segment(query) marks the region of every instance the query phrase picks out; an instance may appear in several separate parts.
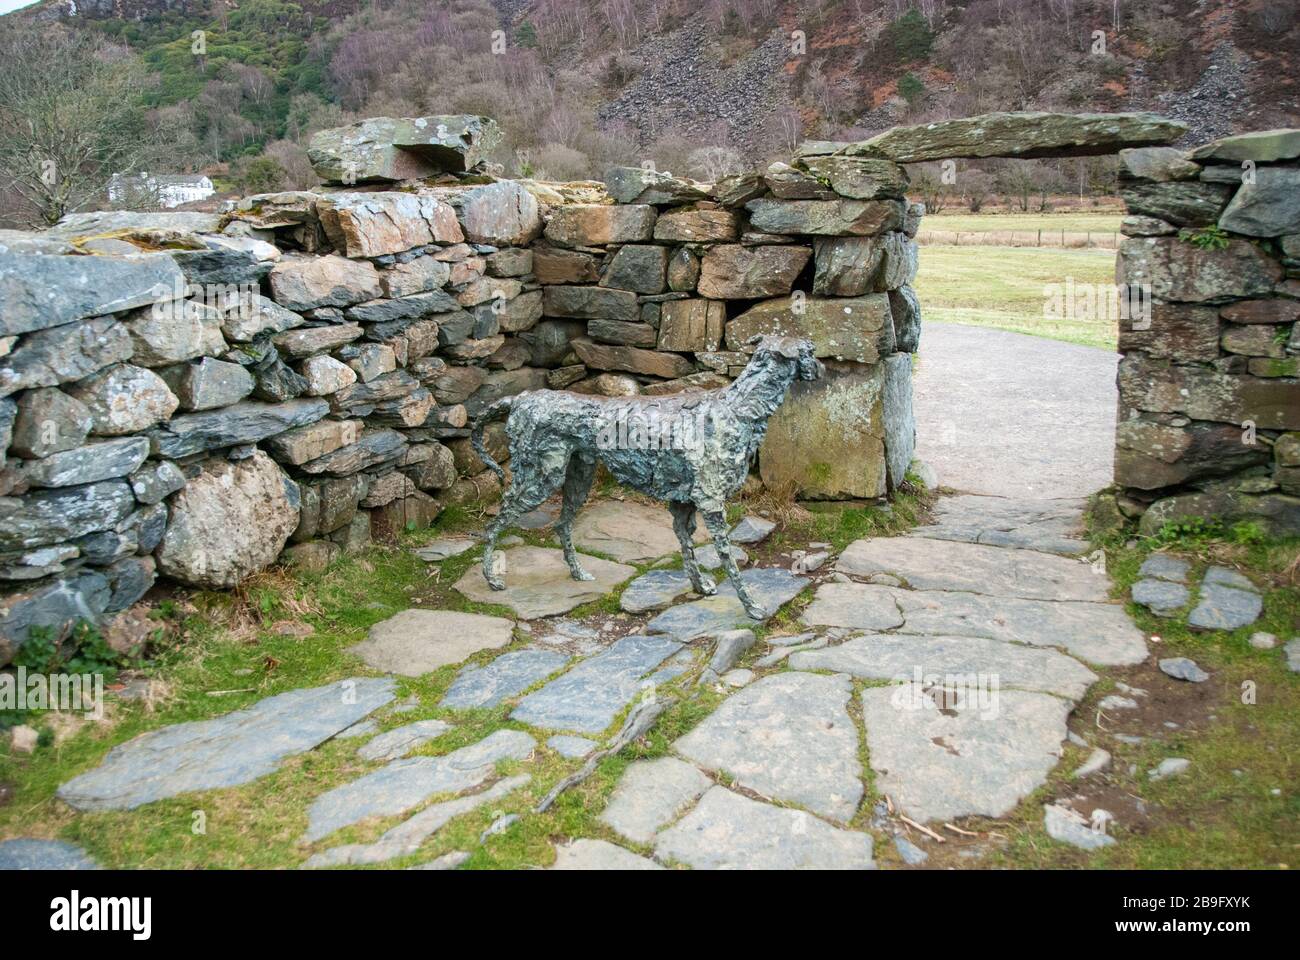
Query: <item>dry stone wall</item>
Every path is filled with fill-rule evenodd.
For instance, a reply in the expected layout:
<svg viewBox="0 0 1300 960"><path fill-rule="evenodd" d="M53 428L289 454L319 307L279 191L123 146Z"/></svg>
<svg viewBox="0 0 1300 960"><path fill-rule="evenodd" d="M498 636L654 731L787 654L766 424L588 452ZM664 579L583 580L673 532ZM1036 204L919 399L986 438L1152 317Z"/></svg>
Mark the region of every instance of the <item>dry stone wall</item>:
<svg viewBox="0 0 1300 960"><path fill-rule="evenodd" d="M660 395L725 387L746 362L751 337L775 332L808 336L829 366L826 381L801 386L773 422L758 461L762 480L811 498L879 497L900 482L913 453L910 356L919 336L920 311L912 289L920 206L906 202L904 169L886 158L813 156L708 185L634 167L611 170L605 183L551 184L495 179L481 161L499 137L494 122L475 116L371 121L319 135L311 152L327 187L245 198L224 214L111 212L74 215L43 234L0 233L0 665L7 664L35 626L66 636L75 621L109 618L141 598L159 576L198 587L225 588L278 560L316 568L380 535L433 521L446 506L492 499L500 488L468 444L471 420L497 398L542 387L608 395ZM505 459L504 428L497 422L487 430L488 449Z"/></svg>
<svg viewBox="0 0 1300 960"><path fill-rule="evenodd" d="M1131 214L1124 220L1117 272L1131 308L1120 329L1119 407L1115 471L1119 507L1151 533L1168 521L1189 517L1255 523L1272 535L1300 535L1300 250L1300 130L1280 130L1229 137L1187 152L1166 148L1123 150L1121 191Z"/></svg>

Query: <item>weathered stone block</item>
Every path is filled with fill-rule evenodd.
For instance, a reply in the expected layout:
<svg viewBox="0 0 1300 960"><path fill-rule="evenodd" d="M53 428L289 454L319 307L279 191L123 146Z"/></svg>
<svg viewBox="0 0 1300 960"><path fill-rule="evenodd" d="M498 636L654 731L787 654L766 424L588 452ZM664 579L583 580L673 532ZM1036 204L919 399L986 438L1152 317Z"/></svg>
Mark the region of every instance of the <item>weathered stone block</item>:
<svg viewBox="0 0 1300 960"><path fill-rule="evenodd" d="M541 234L543 225L540 207L534 196L515 181L504 180L491 184L475 187L459 195L454 202L467 238L473 242L501 246L526 246ZM497 273L498 276L519 275ZM525 267L520 274L529 272Z"/></svg>
<svg viewBox="0 0 1300 960"><path fill-rule="evenodd" d="M283 261L275 266L269 275L269 282L274 300L290 310L299 311L328 306L342 307L375 299L381 296L383 291L378 271L367 261L355 261L336 256L326 256Z"/></svg>
<svg viewBox="0 0 1300 960"><path fill-rule="evenodd" d="M668 260L668 250L663 246L629 244L619 248L610 260L600 281L600 286L646 294L656 294L665 291Z"/></svg>
<svg viewBox="0 0 1300 960"><path fill-rule="evenodd" d="M804 298L801 302L785 297L760 303L731 321L726 325L726 342L729 350L745 351L748 340L755 336L771 334L806 338L812 341L817 357L830 357L864 363L873 363L894 349L894 335L889 300L884 293L852 298Z"/></svg>
<svg viewBox="0 0 1300 960"><path fill-rule="evenodd" d="M179 405L179 401L163 380L151 371L128 364L119 364L66 388L69 394L86 406L92 417L94 435L115 436L142 431L170 417Z"/></svg>
<svg viewBox="0 0 1300 960"><path fill-rule="evenodd" d="M1179 427L1138 419L1122 420L1116 427L1115 483L1132 488L1152 490L1209 477L1222 476L1269 461L1268 449L1262 444L1250 445L1242 443L1242 429L1237 426L1207 423L1193 423Z"/></svg>
<svg viewBox="0 0 1300 960"><path fill-rule="evenodd" d="M1200 303L1258 296L1268 294L1283 276L1282 267L1249 241L1233 239L1225 249L1209 250L1172 237L1125 238L1121 243L1117 271L1119 284L1149 284L1153 297L1158 300Z"/></svg>
<svg viewBox="0 0 1300 960"><path fill-rule="evenodd" d="M7 396L18 390L57 385L89 376L110 365L130 359L134 348L124 324L111 317L95 317L67 328L51 328L23 336L0 365L0 397Z"/></svg>
<svg viewBox="0 0 1300 960"><path fill-rule="evenodd" d="M609 319L636 322L639 317L639 306L635 294L629 291L587 286L548 286L543 289L543 312L545 316L590 319Z"/></svg>
<svg viewBox="0 0 1300 960"><path fill-rule="evenodd" d="M1259 237L1272 237L1300 233L1300 169L1292 167L1260 167L1255 170L1253 183L1244 183L1237 191L1219 219L1219 227L1230 232Z"/></svg>
<svg viewBox="0 0 1300 960"><path fill-rule="evenodd" d="M895 200L866 200L788 201L769 199L757 199L746 204L754 228L770 233L803 235L873 235L900 228L903 221L903 203Z"/></svg>
<svg viewBox="0 0 1300 960"><path fill-rule="evenodd" d="M39 458L80 446L85 440L94 422L90 409L79 400L54 387L27 391L17 399L11 424L12 433L7 447L20 457Z"/></svg>
<svg viewBox="0 0 1300 960"><path fill-rule="evenodd" d="M545 229L546 238L563 246L588 246L646 241L653 237L656 214L655 208L647 205L623 205L617 206L586 204L576 204L555 208Z"/></svg>
<svg viewBox="0 0 1300 960"><path fill-rule="evenodd" d="M591 254L559 248L536 248L533 252L533 272L538 282L546 285L571 283L580 284L595 283L599 278L598 259Z"/></svg>
<svg viewBox="0 0 1300 960"><path fill-rule="evenodd" d="M797 277L809 258L810 252L806 246L768 246L755 248L732 244L721 244L708 249L703 258L698 288L702 296L715 299L751 299L768 296L777 296L789 293Z"/></svg>
<svg viewBox="0 0 1300 960"><path fill-rule="evenodd" d="M597 344L582 336L572 342L573 349L587 367L600 370L624 371L669 379L684 376L694 371L694 365L684 358L675 354L641 349L632 347Z"/></svg>
<svg viewBox="0 0 1300 960"><path fill-rule="evenodd" d="M326 181L348 183L418 179L446 172L458 173L470 170L488 157L501 141L501 133L495 121L485 117L458 115L409 118L373 117L342 127L323 130L313 136L309 146L308 157L317 175Z"/></svg>
<svg viewBox="0 0 1300 960"><path fill-rule="evenodd" d="M654 229L654 239L662 241L695 242L722 242L733 241L739 236L739 218L734 210L707 207L702 209L685 209L668 211L660 215Z"/></svg>
<svg viewBox="0 0 1300 960"><path fill-rule="evenodd" d="M154 454L174 459L205 451L260 441L291 429L319 421L330 411L326 400L313 398L293 400L279 404L269 404L247 401L222 409L179 416L148 431Z"/></svg>
<svg viewBox="0 0 1300 960"><path fill-rule="evenodd" d="M1122 407L1157 413L1182 413L1195 419L1241 425L1250 420L1259 429L1300 429L1300 395L1293 384L1249 376L1223 374L1200 368L1174 366L1162 361L1145 359L1141 354L1134 354L1121 359L1118 377Z"/></svg>
<svg viewBox="0 0 1300 960"><path fill-rule="evenodd" d="M1173 304L1158 301L1151 303L1150 317L1121 318L1119 325L1119 350L1125 353L1137 350L1143 351L1152 357L1187 362L1207 362L1215 360L1219 355L1220 324L1217 310L1213 307L1184 304Z"/></svg>
<svg viewBox="0 0 1300 960"><path fill-rule="evenodd" d="M1159 183L1143 181L1121 181L1120 194L1132 214L1151 217L1179 227L1198 227L1216 223L1233 195L1232 186L1194 181Z"/></svg>
<svg viewBox="0 0 1300 960"><path fill-rule="evenodd" d="M721 302L702 299L668 301L661 305L661 315L657 347L661 350L685 352L717 351L723 338L726 319L725 305Z"/></svg>
<svg viewBox="0 0 1300 960"><path fill-rule="evenodd" d="M890 161L858 157L836 156L803 157L799 165L815 177L829 184L834 192L844 197L867 200L893 198L902 198L909 183L909 178L904 168Z"/></svg>

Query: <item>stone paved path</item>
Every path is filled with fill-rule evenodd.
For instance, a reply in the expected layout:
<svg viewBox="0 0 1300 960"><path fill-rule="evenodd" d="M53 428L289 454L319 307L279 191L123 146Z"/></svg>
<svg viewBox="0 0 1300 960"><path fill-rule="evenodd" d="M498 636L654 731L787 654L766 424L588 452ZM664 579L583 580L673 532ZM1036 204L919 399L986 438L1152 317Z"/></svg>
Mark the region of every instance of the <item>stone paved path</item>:
<svg viewBox="0 0 1300 960"><path fill-rule="evenodd" d="M1003 497L1044 498L1084 497L1112 483L1118 354L1110 351L988 328L929 322L921 339L918 366L914 379L914 409L917 422L917 456L935 468L943 485L962 492Z"/></svg>
<svg viewBox="0 0 1300 960"><path fill-rule="evenodd" d="M803 634L784 626L757 642L726 593L700 600L668 570L643 573L624 593L622 621L557 617L572 608L572 580L536 573L509 606L531 612L531 624L476 614L413 610L376 626L355 654L379 673L419 675L447 663L464 663L437 702L438 718L400 720L392 678L367 678L279 695L224 717L153 731L113 749L100 765L63 784L58 795L78 810L124 809L186 792L247 783L330 738L346 738L364 770L311 800L299 845L306 868L384 864L419 854L454 819L495 811L479 842L535 814L515 801L537 778L539 760L554 756L574 770L615 736L630 706L652 697L685 698L707 688L719 698L712 710L669 743L667 754L632 763L590 814L604 836L573 836L556 843L553 869L871 868L883 840L910 864L926 860L923 836L900 825L1008 815L1042 784L1059 762L1071 712L1105 667L1145 660L1146 640L1109 596L1109 581L1080 558L1081 501L1017 501L963 494L939 502L935 523L900 538L859 540L806 578L762 564L746 572L773 612L810 585L814 596L801 613ZM0 865L94 865L76 849L43 840L0 846ZM473 711L504 706L512 723L473 742L453 739ZM425 858L422 869L455 869L471 852L456 850ZM636 569L625 565L601 591L629 582ZM549 561L550 550L527 548Z"/></svg>

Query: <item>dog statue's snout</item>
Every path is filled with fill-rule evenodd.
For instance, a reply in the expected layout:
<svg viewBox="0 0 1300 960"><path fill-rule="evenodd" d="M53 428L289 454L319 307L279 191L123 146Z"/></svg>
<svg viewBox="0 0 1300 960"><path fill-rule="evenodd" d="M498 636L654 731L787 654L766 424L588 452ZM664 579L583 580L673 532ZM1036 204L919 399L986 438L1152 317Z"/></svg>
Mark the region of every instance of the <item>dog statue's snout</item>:
<svg viewBox="0 0 1300 960"><path fill-rule="evenodd" d="M825 368L822 362L812 357L808 357L801 360L800 367L800 380L811 381L821 379L825 374Z"/></svg>

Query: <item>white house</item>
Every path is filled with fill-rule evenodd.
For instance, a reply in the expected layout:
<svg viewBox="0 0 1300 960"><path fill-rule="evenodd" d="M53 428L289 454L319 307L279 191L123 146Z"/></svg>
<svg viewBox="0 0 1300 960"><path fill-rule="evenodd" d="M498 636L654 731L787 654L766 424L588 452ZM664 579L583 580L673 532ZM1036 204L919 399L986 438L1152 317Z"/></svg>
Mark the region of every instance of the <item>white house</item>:
<svg viewBox="0 0 1300 960"><path fill-rule="evenodd" d="M107 190L109 202L116 206L156 206L166 209L208 198L216 191L209 177L197 174L152 174L143 172L135 175L116 174L110 180Z"/></svg>

